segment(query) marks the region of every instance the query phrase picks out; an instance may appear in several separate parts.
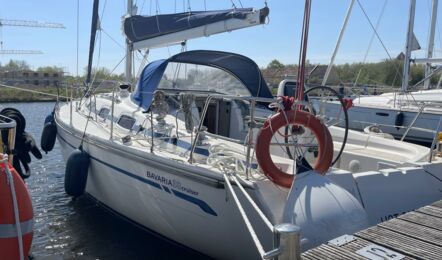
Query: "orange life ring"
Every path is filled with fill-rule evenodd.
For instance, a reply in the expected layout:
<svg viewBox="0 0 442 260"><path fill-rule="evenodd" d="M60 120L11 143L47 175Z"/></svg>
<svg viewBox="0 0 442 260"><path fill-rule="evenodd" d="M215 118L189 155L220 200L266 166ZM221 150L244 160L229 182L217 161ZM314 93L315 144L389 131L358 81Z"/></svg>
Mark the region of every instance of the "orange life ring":
<svg viewBox="0 0 442 260"><path fill-rule="evenodd" d="M19 246L16 231L13 202L10 188L5 170L4 163L0 163L0 242L0 258L5 259L20 259ZM33 235L33 212L31 199L25 184L22 179L9 162L8 166L12 174L19 211L19 217L22 232L23 252L24 257L27 258L31 247ZM2 159L1 154L0 159Z"/></svg>
<svg viewBox="0 0 442 260"><path fill-rule="evenodd" d="M256 156L258 163L265 175L271 179L275 183L284 187L290 188L294 179L294 175L286 173L278 168L273 161L270 154L270 143L275 132L282 127L289 125L301 125L310 129L317 139L319 148L317 160L313 168L321 174L325 174L331 165L333 157L333 144L331 135L327 127L317 118L313 114L299 110L294 110L280 112L265 122L264 126L260 130L257 136L256 145Z"/></svg>

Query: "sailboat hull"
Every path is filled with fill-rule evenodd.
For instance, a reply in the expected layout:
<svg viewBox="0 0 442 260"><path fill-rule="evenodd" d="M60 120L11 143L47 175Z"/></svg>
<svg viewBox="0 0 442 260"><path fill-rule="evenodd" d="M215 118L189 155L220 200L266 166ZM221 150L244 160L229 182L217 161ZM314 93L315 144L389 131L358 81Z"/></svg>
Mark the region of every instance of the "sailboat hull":
<svg viewBox="0 0 442 260"><path fill-rule="evenodd" d="M115 150L110 146L105 147L101 144L87 141L82 146L91 156L91 160L86 189L87 193L109 208L144 227L183 245L213 257L225 259L255 259L259 257L252 241L231 198L227 198L225 187L219 180L197 177L192 178L183 177L182 170L170 168L166 165L135 155ZM72 134L58 124L58 140L62 148L63 155L66 159L72 150L79 146L80 142L79 137ZM262 242L267 246L271 246L272 234L264 229L264 225L254 224L258 228L257 232L262 235Z"/></svg>
<svg viewBox="0 0 442 260"><path fill-rule="evenodd" d="M391 134L396 138L401 138L406 131L406 128L411 125L413 126L407 134L405 138L407 140L429 143L433 141L436 129L442 114L438 112L424 111L419 115L414 123L413 122L419 112L416 110L400 110L396 108L381 108L365 106L360 106L356 104L356 105L348 110L349 124L349 128L355 130L361 130L370 125L378 125L383 132ZM342 109L340 105L331 102L326 104L326 113L336 114L338 110ZM403 122L398 122L398 117L404 117L399 121ZM340 126L344 126L342 122Z"/></svg>

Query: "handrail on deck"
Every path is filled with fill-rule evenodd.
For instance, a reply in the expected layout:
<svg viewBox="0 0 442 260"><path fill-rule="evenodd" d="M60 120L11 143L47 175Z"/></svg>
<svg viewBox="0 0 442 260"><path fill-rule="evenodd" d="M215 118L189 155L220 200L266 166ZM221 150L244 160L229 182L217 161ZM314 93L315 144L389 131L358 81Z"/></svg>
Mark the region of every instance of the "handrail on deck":
<svg viewBox="0 0 442 260"><path fill-rule="evenodd" d="M193 156L203 124L205 116L206 116L209 105L212 100L227 99L235 100L248 101L251 103L250 112L250 118L248 126L249 130L248 152L247 161L247 167L246 172L248 172L250 162L248 157L250 157L251 142L253 142L254 112L255 114L256 104L257 102L264 103L268 103L279 102L278 98L269 98L251 97L247 97L228 95L217 94L206 96L208 95L200 95L196 94L195 97L206 97L206 99L203 110L202 110L198 127L196 130L196 134L191 146L189 160L190 163L193 163ZM308 105L309 103L305 101L295 101L293 105Z"/></svg>

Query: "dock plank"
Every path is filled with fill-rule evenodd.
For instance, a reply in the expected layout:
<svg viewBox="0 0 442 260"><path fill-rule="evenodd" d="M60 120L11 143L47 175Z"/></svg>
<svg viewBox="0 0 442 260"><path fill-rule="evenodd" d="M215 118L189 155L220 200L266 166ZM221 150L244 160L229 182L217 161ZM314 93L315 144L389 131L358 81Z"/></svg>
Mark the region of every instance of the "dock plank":
<svg viewBox="0 0 442 260"><path fill-rule="evenodd" d="M418 212L409 212L409 213L399 216L398 218L406 221L418 224L422 226L429 227L438 230L442 231L442 223L441 219L430 215Z"/></svg>
<svg viewBox="0 0 442 260"><path fill-rule="evenodd" d="M440 208L442 208L442 200L440 200L438 201L433 203L432 206Z"/></svg>
<svg viewBox="0 0 442 260"><path fill-rule="evenodd" d="M355 234L355 236L360 237L364 239L385 247L389 248L397 252L402 254L407 255L418 258L431 259L442 259L442 248L433 244L430 244L414 238L389 230L376 226L371 228L361 231Z"/></svg>
<svg viewBox="0 0 442 260"><path fill-rule="evenodd" d="M442 218L442 208L440 208L432 206L425 206L425 207L417 209L416 211L436 217L441 218Z"/></svg>
<svg viewBox="0 0 442 260"><path fill-rule="evenodd" d="M356 260L366 260L366 258L359 255L353 252L347 250L343 250L338 247L324 244L314 249L316 250L312 251L307 251L307 252L303 254L303 259L329 259Z"/></svg>
<svg viewBox="0 0 442 260"><path fill-rule="evenodd" d="M418 239L425 242L439 246L442 246L442 231L427 227L414 223L409 222L399 219L392 219L390 221L378 224L378 227L384 228L404 235Z"/></svg>
<svg viewBox="0 0 442 260"><path fill-rule="evenodd" d="M442 259L442 200L432 204L407 213L399 217L358 232L353 235L355 239L338 246L331 243L321 245L302 254L302 258L307 260L332 259L341 259L345 260L356 259L367 259L355 252L369 246L380 246L398 253L404 256L403 260L420 259Z"/></svg>
<svg viewBox="0 0 442 260"><path fill-rule="evenodd" d="M361 238L358 238L348 243L341 246L340 248L347 250L347 251L356 252L361 249L368 246L373 244L372 242L365 240ZM412 260L417 258L409 257L411 256L406 256L401 260Z"/></svg>

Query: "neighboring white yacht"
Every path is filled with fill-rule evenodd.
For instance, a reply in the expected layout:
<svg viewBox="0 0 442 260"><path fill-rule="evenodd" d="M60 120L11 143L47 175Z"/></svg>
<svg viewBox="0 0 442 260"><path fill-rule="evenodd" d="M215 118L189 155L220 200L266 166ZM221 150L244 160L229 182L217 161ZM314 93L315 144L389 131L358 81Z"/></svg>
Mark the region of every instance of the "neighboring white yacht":
<svg viewBox="0 0 442 260"><path fill-rule="evenodd" d="M357 130L362 130L370 126L375 125L384 132L392 135L397 138L428 143L432 143L436 133L442 131L440 122L442 117L442 89L428 89L416 91L410 91L408 86L409 82L410 62L425 63L427 67L424 80L420 81L428 88L430 78L441 70L441 66L435 66L435 70L431 73L430 63L440 63L442 59L433 59L432 56L434 44L435 22L437 14L437 1L433 1L433 11L431 17L431 24L427 58L423 59L411 59L411 52L420 48L413 33L416 1L412 0L410 2L408 32L406 41L404 67L402 77L402 89L396 92L373 96L366 96L356 97L353 101L353 107L348 110L349 120L349 128ZM328 112L334 113L341 108L339 102L329 102ZM328 71L333 64L334 58L339 45L342 34L341 35L329 66ZM322 84L327 82L327 73Z"/></svg>

